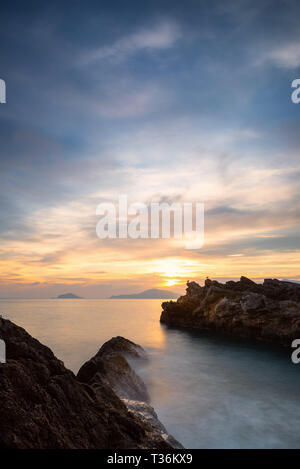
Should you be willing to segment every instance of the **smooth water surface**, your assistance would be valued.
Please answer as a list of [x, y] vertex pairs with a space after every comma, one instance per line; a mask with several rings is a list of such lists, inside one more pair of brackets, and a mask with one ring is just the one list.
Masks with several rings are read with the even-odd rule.
[[141, 345], [149, 351], [150, 362], [138, 370], [148, 387], [156, 412], [168, 430], [187, 448], [300, 448], [300, 438], [298, 434], [300, 423], [299, 391], [300, 387], [300, 365], [293, 365], [288, 353], [260, 345], [227, 340], [199, 333], [167, 328], [159, 323], [161, 300], [117, 300], [93, 299], [6, 300], [0, 301], [0, 314], [12, 320], [53, 350], [57, 357], [64, 361], [65, 365], [76, 372], [81, 365], [95, 353], [105, 341], [116, 335], [121, 335]]

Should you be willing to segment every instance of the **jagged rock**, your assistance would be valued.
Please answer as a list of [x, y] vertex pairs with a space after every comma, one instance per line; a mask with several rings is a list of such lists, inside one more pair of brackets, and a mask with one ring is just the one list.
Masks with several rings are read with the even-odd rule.
[[113, 389], [118, 396], [125, 399], [139, 400], [149, 402], [150, 398], [148, 392], [144, 383], [131, 367], [125, 357], [127, 355], [142, 359], [146, 359], [146, 353], [141, 347], [122, 337], [114, 337], [103, 345], [94, 357], [93, 357], [81, 367], [77, 375], [79, 381], [84, 382], [96, 388], [99, 381], [104, 382]]
[[205, 330], [212, 330], [235, 336], [253, 338], [283, 345], [290, 346], [292, 341], [296, 338], [300, 338], [300, 284], [274, 279], [267, 279], [260, 285], [243, 276], [238, 282], [230, 281], [223, 284], [219, 282], [206, 279], [204, 287], [197, 286], [194, 282], [189, 282], [187, 286], [186, 295], [181, 297], [177, 302], [166, 302], [162, 304], [163, 309], [161, 317], [161, 322], [172, 326], [194, 328]]
[[114, 337], [105, 343], [100, 349], [97, 355], [102, 356], [109, 353], [116, 352], [122, 353], [124, 355], [130, 357], [147, 360], [147, 355], [144, 349], [140, 346], [132, 342], [131, 341], [120, 336], [116, 336], [118, 337]]
[[187, 285], [187, 293], [189, 296], [190, 297], [196, 296], [196, 297], [201, 295], [202, 293], [203, 288], [200, 286], [195, 282], [194, 281], [190, 282], [188, 280]]
[[112, 388], [116, 394], [125, 404], [128, 409], [146, 424], [150, 424], [157, 432], [167, 442], [174, 448], [182, 448], [182, 445], [169, 434], [158, 418], [153, 408], [150, 404], [150, 398], [144, 383], [131, 367], [125, 357], [132, 357], [137, 360], [147, 360], [146, 352], [138, 345], [122, 337], [114, 337], [103, 345], [94, 357], [84, 364], [79, 371], [77, 376], [80, 381], [85, 383], [92, 387], [98, 393], [98, 384], [103, 382]]
[[0, 318], [0, 338], [6, 342], [6, 363], [0, 364], [0, 448], [12, 448], [21, 449], [34, 448], [79, 449], [106, 448], [123, 449], [130, 448], [169, 449], [173, 447], [156, 427], [136, 413], [131, 412], [105, 379], [101, 378], [101, 370], [97, 371], [97, 387], [82, 382], [55, 357], [51, 350], [29, 335], [26, 331], [7, 320]]

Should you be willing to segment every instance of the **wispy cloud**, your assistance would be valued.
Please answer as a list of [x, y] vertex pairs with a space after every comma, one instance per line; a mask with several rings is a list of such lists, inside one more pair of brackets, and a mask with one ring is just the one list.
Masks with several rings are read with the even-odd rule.
[[162, 50], [172, 47], [181, 35], [179, 27], [175, 22], [165, 21], [156, 24], [151, 28], [144, 28], [124, 37], [123, 37], [108, 45], [100, 47], [86, 54], [81, 58], [80, 63], [84, 65], [106, 59], [110, 59], [116, 61], [120, 61], [127, 57], [140, 51]]
[[154, 84], [146, 84], [142, 86], [137, 83], [135, 87], [126, 82], [127, 83], [119, 83], [119, 86], [113, 84], [105, 90], [103, 99], [98, 102], [92, 102], [90, 107], [96, 115], [107, 119], [124, 118], [132, 118], [142, 116], [155, 111], [160, 110], [168, 103], [169, 97], [168, 90], [161, 89]]
[[[66, 291], [66, 285], [76, 284], [76, 291], [83, 296], [108, 296], [122, 289], [136, 291], [155, 286], [170, 285], [165, 281], [189, 278], [203, 278], [207, 275], [234, 277], [243, 273], [255, 277], [278, 275], [287, 278], [299, 278], [299, 139], [297, 106], [292, 106], [289, 97], [289, 80], [286, 75], [300, 65], [299, 2], [289, 9], [284, 1], [280, 7], [269, 9], [269, 0], [228, 0], [225, 6], [216, 0], [209, 2], [190, 2], [189, 8], [182, 2], [174, 0], [170, 9], [170, 2], [159, 2], [147, 10], [142, 2], [132, 3], [120, 8], [101, 2], [80, 2], [80, 14], [56, 15], [49, 10], [41, 15], [10, 10], [9, 16], [3, 10], [3, 35], [2, 71], [11, 91], [9, 106], [1, 108], [0, 217], [0, 297], [28, 289], [28, 295], [55, 296]], [[205, 203], [206, 216], [205, 247], [199, 252], [189, 252], [172, 240], [99, 240], [96, 236], [95, 207], [103, 200], [116, 202], [118, 193], [127, 194], [129, 202], [173, 201], [196, 201]], [[63, 12], [67, 2], [53, 0]]]
[[273, 64], [278, 67], [290, 69], [294, 69], [300, 66], [300, 40], [284, 44], [274, 48], [269, 51], [260, 59], [259, 63], [269, 63]]

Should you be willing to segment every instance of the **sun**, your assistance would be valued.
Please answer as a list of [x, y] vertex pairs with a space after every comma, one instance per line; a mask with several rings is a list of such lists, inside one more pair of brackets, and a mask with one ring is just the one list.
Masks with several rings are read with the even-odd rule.
[[179, 282], [179, 280], [177, 279], [167, 279], [164, 284], [164, 286], [173, 286], [178, 284]]

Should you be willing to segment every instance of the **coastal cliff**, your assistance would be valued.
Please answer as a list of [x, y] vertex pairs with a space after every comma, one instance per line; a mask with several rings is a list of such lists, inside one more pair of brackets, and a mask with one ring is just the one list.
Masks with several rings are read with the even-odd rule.
[[[127, 362], [125, 355], [146, 360], [146, 355], [142, 348], [123, 338], [119, 337], [112, 339], [102, 346], [98, 353], [82, 367], [77, 376], [67, 369], [61, 361], [56, 358], [51, 350], [32, 337], [24, 330], [10, 321], [0, 317], [0, 337], [6, 343], [6, 363], [0, 363], [0, 448], [25, 449], [29, 448], [82, 449], [102, 448], [113, 449], [170, 449], [174, 447], [182, 447], [165, 430], [150, 405], [147, 389], [142, 381]], [[139, 410], [134, 406], [135, 399]], [[140, 409], [144, 407], [145, 413]]]
[[300, 284], [272, 279], [266, 279], [262, 284], [258, 284], [245, 277], [236, 282], [230, 281], [224, 284], [207, 278], [203, 287], [194, 282], [188, 282], [185, 296], [180, 297], [177, 301], [163, 302], [162, 307], [161, 322], [171, 326], [214, 331], [225, 334], [238, 337], [256, 339], [285, 346], [290, 346], [293, 339], [300, 338]]

